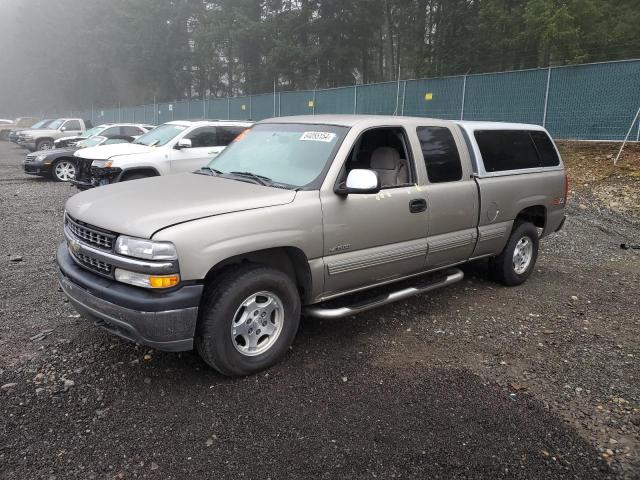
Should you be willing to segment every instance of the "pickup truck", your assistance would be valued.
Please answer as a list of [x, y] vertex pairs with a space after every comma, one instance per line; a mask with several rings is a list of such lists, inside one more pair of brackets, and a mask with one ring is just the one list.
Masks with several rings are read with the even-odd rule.
[[76, 136], [81, 134], [91, 127], [90, 122], [79, 118], [60, 118], [53, 121], [43, 129], [30, 129], [21, 131], [19, 136], [18, 143], [32, 152], [36, 151], [53, 149], [54, 145], [54, 141], [60, 138], [70, 136]]
[[57, 251], [60, 285], [76, 310], [116, 335], [160, 350], [185, 351], [195, 347], [205, 362], [225, 375], [249, 375], [280, 361], [295, 338], [301, 314], [321, 318], [340, 318], [461, 281], [464, 276], [458, 265], [488, 257], [491, 276], [506, 286], [520, 285], [533, 273], [540, 239], [559, 230], [564, 224], [568, 185], [561, 158], [549, 134], [541, 126], [378, 116], [334, 116], [281, 117], [257, 123], [199, 172], [140, 180], [86, 191], [67, 200], [64, 224], [65, 241]]
[[126, 181], [156, 176], [187, 172], [198, 170], [223, 150], [234, 138], [253, 124], [248, 122], [201, 120], [203, 121], [173, 121], [164, 124], [137, 138], [132, 144], [108, 146], [80, 150], [74, 155], [77, 168], [76, 177], [72, 183], [80, 190]]

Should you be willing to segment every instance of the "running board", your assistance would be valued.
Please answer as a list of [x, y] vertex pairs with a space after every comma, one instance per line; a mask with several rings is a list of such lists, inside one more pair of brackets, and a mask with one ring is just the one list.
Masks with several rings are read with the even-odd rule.
[[[363, 301], [356, 301], [350, 305], [331, 307], [332, 301], [322, 303], [308, 306], [304, 310], [304, 314], [311, 317], [326, 319], [332, 319], [350, 316], [375, 308], [450, 285], [460, 281], [464, 278], [464, 274], [459, 268], [453, 268], [447, 270], [436, 278], [429, 281], [413, 281], [417, 284], [398, 290], [381, 294]], [[385, 288], [393, 288], [393, 284]], [[407, 281], [399, 282], [405, 285]], [[336, 300], [342, 300], [346, 297], [342, 297]]]

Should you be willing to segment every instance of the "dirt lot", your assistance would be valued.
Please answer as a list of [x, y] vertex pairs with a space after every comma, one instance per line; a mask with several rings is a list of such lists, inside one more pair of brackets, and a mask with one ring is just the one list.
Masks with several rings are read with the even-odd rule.
[[640, 478], [640, 310], [640, 251], [621, 250], [620, 243], [640, 243], [640, 148], [631, 148], [617, 169], [612, 168], [615, 144], [561, 144], [572, 180], [569, 216], [564, 231], [544, 241], [535, 275], [522, 287], [507, 289], [487, 281], [482, 264], [467, 267], [465, 281], [453, 287], [341, 321], [305, 320], [291, 351], [283, 363], [263, 374], [241, 379], [226, 379], [207, 369], [195, 355], [156, 352], [121, 341], [97, 329], [76, 314], [58, 290], [52, 256], [60, 240], [64, 201], [75, 192], [69, 186], [23, 175], [19, 165], [24, 152], [0, 142], [0, 479], [222, 478], [546, 478]]

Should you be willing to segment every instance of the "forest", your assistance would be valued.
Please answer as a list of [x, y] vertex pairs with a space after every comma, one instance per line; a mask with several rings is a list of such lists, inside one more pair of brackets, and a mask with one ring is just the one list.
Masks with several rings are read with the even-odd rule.
[[55, 108], [85, 108], [91, 105], [131, 105], [188, 98], [210, 98], [288, 90], [330, 87], [392, 80], [520, 69], [640, 57], [640, 0], [150, 0], [3, 0], [0, 4], [0, 108], [9, 111], [37, 111]]

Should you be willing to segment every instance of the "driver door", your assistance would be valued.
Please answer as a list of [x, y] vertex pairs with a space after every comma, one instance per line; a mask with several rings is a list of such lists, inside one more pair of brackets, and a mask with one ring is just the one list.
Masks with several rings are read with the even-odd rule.
[[171, 173], [192, 172], [198, 170], [204, 166], [212, 159], [219, 154], [224, 147], [218, 147], [216, 127], [210, 126], [196, 128], [181, 138], [192, 140], [192, 146], [188, 148], [173, 149], [171, 154], [170, 165]]
[[[414, 160], [406, 133], [401, 127], [371, 129], [362, 134], [346, 162], [338, 182], [344, 181], [349, 170], [356, 168], [372, 169], [382, 181], [382, 188], [378, 194], [358, 194], [340, 195], [331, 190], [321, 192], [324, 234], [325, 293], [330, 295], [351, 290], [374, 283], [388, 281], [423, 271], [427, 252], [428, 214], [426, 208], [426, 191], [418, 185]], [[390, 172], [396, 168], [397, 163], [406, 168], [406, 174], [394, 177]]]

